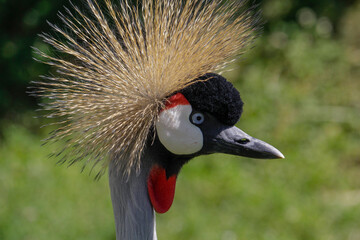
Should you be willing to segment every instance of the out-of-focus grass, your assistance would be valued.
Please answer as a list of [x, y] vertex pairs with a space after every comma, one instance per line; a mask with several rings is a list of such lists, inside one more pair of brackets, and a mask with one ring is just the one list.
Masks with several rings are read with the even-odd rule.
[[98, 182], [86, 174], [79, 174], [79, 168], [73, 167], [57, 166], [53, 160], [47, 158], [49, 148], [40, 146], [40, 137], [33, 134], [27, 129], [20, 125], [8, 124], [3, 130], [4, 142], [1, 142], [0, 155], [0, 239], [32, 239], [37, 240], [44, 239], [109, 239], [114, 238], [112, 212], [106, 178]]
[[[249, 134], [273, 144], [283, 152], [287, 159], [269, 161], [248, 159], [217, 154], [195, 159], [185, 166], [179, 176], [174, 204], [168, 213], [157, 216], [158, 239], [239, 239], [290, 240], [294, 239], [315, 240], [347, 239], [352, 240], [360, 239], [360, 133], [360, 76], [358, 55], [360, 31], [355, 28], [344, 27], [335, 39], [319, 30], [319, 22], [314, 22], [313, 26], [290, 23], [272, 26], [271, 34], [258, 40], [256, 48], [251, 51], [235, 70], [227, 74], [240, 91], [245, 104], [245, 110], [238, 126]], [[115, 239], [112, 211], [106, 175], [98, 183], [88, 174], [80, 174], [80, 166], [69, 167], [55, 165], [55, 160], [46, 157], [51, 150], [46, 146], [40, 148], [40, 139], [45, 135], [41, 133], [34, 134], [24, 118], [23, 122], [2, 124], [2, 138], [0, 144], [0, 240], [37, 239]], [[343, 20], [344, 26], [350, 26], [359, 19], [360, 8], [351, 10]]]

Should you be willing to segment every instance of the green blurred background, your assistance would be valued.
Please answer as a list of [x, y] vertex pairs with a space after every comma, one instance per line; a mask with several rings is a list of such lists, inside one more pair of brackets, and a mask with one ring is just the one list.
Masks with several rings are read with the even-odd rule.
[[[242, 239], [290, 240], [294, 239], [315, 240], [360, 240], [360, 26], [360, 0], [264, 0], [258, 2], [263, 12], [264, 25], [263, 34], [257, 40], [254, 47], [235, 65], [235, 70], [226, 74], [240, 91], [245, 103], [244, 113], [238, 126], [250, 134], [271, 143], [283, 152], [287, 159], [267, 161], [248, 159], [218, 154], [195, 159], [185, 166], [179, 177], [174, 204], [168, 213], [157, 216], [158, 239]], [[80, 173], [81, 166], [56, 165], [54, 159], [48, 159], [49, 147], [41, 147], [41, 141], [49, 130], [40, 126], [45, 122], [34, 118], [37, 101], [25, 93], [30, 81], [39, 79], [38, 75], [46, 75], [50, 71], [47, 67], [32, 60], [34, 56], [31, 45], [46, 51], [48, 47], [42, 43], [37, 34], [50, 31], [46, 21], [59, 22], [56, 15], [63, 5], [70, 6], [68, 0], [0, 0], [0, 65], [1, 69], [0, 102], [0, 240], [85, 239], [115, 239], [112, 211], [106, 175], [99, 181], [94, 181], [94, 174]]]

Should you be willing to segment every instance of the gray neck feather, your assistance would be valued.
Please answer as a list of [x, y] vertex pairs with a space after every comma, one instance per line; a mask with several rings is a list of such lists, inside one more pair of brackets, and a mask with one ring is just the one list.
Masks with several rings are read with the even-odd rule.
[[140, 173], [132, 172], [127, 180], [125, 179], [122, 173], [116, 170], [115, 164], [110, 164], [109, 169], [109, 183], [115, 220], [116, 232], [116, 240], [157, 240], [156, 232], [155, 215], [149, 199], [147, 187], [147, 178], [151, 165], [148, 163], [152, 163], [147, 159], [142, 162], [142, 167]]

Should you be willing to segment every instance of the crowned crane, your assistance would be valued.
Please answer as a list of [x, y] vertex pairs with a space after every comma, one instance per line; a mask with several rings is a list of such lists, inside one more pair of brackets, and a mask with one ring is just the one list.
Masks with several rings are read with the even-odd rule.
[[235, 126], [242, 114], [243, 104], [239, 93], [230, 82], [215, 72], [219, 72], [225, 65], [244, 52], [254, 38], [258, 17], [251, 8], [246, 8], [246, 1], [196, 0], [177, 1], [143, 0], [133, 7], [128, 0], [121, 0], [117, 7], [109, 0], [105, 0], [105, 11], [95, 0], [87, 0], [89, 10], [86, 14], [74, 5], [72, 11], [66, 9], [67, 16], [59, 13], [66, 29], [51, 24], [57, 35], [42, 34], [43, 40], [65, 55], [51, 56], [39, 50], [41, 60], [57, 69], [58, 76], [46, 77], [35, 85], [34, 95], [50, 99], [43, 108], [51, 112], [45, 116], [58, 119], [61, 126], [49, 136], [48, 141], [65, 140], [64, 148], [55, 153], [62, 161], [71, 164], [80, 161], [101, 165], [100, 175], [109, 167], [109, 179], [116, 229], [116, 239], [156, 239], [155, 213], [165, 213], [172, 205], [177, 177], [183, 165], [193, 158], [202, 154], [223, 153], [255, 158], [283, 158], [282, 154], [274, 147], [247, 134]]

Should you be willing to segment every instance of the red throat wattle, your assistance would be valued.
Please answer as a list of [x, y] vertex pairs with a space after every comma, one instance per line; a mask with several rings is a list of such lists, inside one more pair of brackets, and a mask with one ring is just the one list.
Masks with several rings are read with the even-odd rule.
[[177, 176], [173, 175], [167, 178], [165, 169], [157, 165], [155, 165], [151, 170], [149, 175], [147, 184], [150, 200], [153, 207], [157, 213], [163, 213], [167, 212], [170, 208], [173, 202], [175, 191], [176, 180]]

